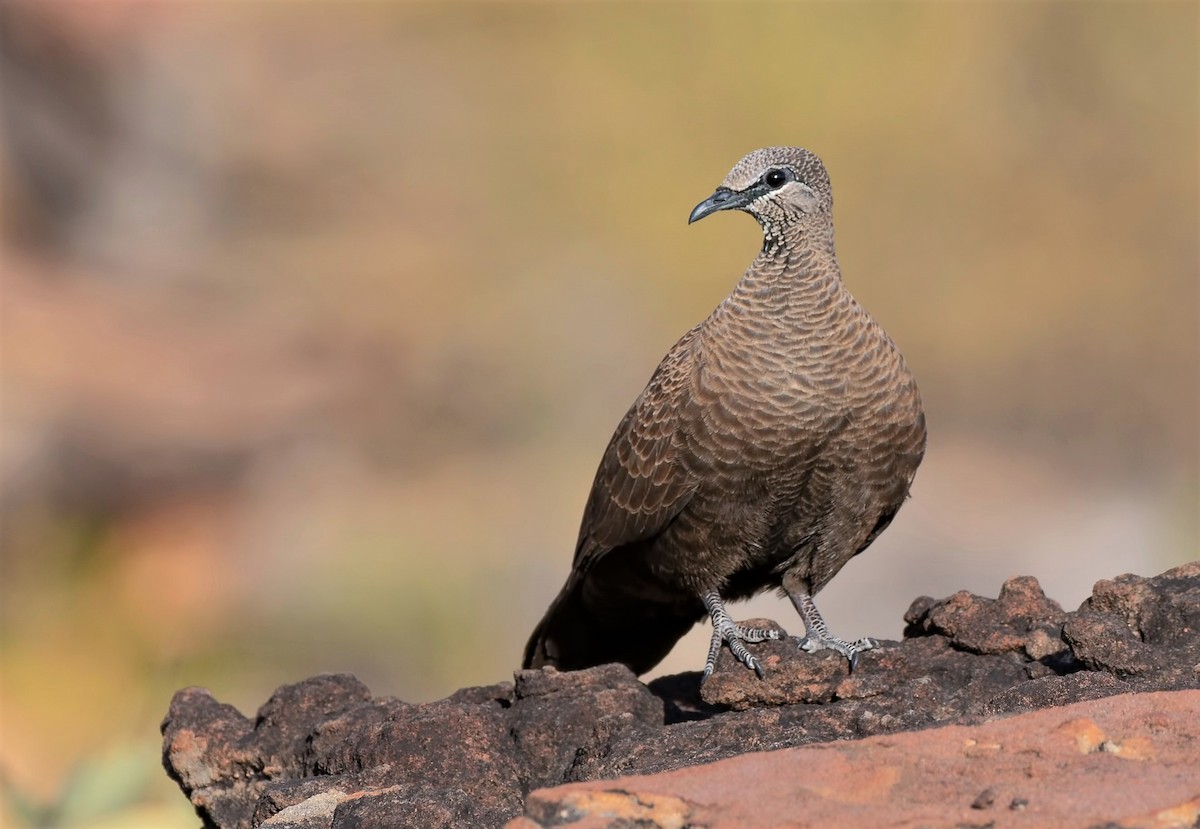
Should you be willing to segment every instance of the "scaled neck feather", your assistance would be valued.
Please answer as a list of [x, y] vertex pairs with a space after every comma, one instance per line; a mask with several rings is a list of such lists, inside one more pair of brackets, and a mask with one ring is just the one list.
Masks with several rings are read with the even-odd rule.
[[764, 245], [724, 304], [770, 316], [784, 315], [808, 317], [830, 307], [845, 291], [835, 254], [832, 221], [821, 223], [798, 223], [780, 227], [764, 226]]

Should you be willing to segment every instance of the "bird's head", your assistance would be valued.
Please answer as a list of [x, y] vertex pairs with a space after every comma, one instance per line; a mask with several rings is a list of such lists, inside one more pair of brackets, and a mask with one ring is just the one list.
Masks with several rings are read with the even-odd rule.
[[828, 221], [832, 210], [832, 194], [827, 171], [819, 158], [808, 150], [792, 147], [770, 147], [753, 151], [737, 163], [714, 193], [694, 208], [689, 218], [689, 224], [717, 211], [735, 209], [749, 213], [757, 219], [769, 236], [774, 232], [798, 224], [805, 224], [814, 220]]

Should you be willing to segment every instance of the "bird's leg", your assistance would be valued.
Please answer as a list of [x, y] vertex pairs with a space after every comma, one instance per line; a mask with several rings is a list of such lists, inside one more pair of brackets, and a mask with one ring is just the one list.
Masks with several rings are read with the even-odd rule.
[[764, 672], [759, 662], [745, 647], [744, 642], [756, 643], [780, 638], [781, 634], [779, 630], [747, 627], [733, 623], [717, 591], [710, 591], [701, 597], [713, 623], [713, 633], [701, 682], [706, 681], [713, 673], [716, 660], [723, 642], [727, 642], [733, 655], [745, 666], [755, 671], [759, 678], [764, 678]]
[[851, 672], [855, 669], [860, 652], [878, 647], [878, 641], [867, 636], [851, 643], [832, 635], [817, 608], [810, 594], [803, 590], [789, 589], [785, 584], [785, 589], [805, 624], [805, 635], [800, 641], [800, 648], [809, 653], [824, 649], [831, 649], [840, 653], [848, 659]]

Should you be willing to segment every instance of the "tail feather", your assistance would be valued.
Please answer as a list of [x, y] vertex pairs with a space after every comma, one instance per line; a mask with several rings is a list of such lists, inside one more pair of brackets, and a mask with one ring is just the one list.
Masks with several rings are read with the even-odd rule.
[[630, 595], [629, 589], [607, 590], [594, 572], [585, 574], [572, 573], [530, 638], [525, 650], [523, 664], [526, 669], [549, 665], [565, 671], [582, 669], [608, 663], [622, 663], [638, 674], [647, 672], [660, 662], [705, 612], [698, 600], [665, 602], [644, 596]]

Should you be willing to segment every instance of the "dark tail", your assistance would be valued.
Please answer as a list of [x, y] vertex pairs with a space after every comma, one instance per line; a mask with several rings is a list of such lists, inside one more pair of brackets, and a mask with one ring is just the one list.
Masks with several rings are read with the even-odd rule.
[[549, 665], [565, 671], [582, 669], [608, 663], [623, 663], [638, 675], [647, 672], [660, 662], [677, 642], [704, 614], [703, 605], [695, 598], [654, 596], [632, 586], [629, 579], [614, 581], [605, 578], [601, 568], [595, 568], [583, 575], [573, 572], [533, 633], [525, 649], [523, 664], [526, 669]]

